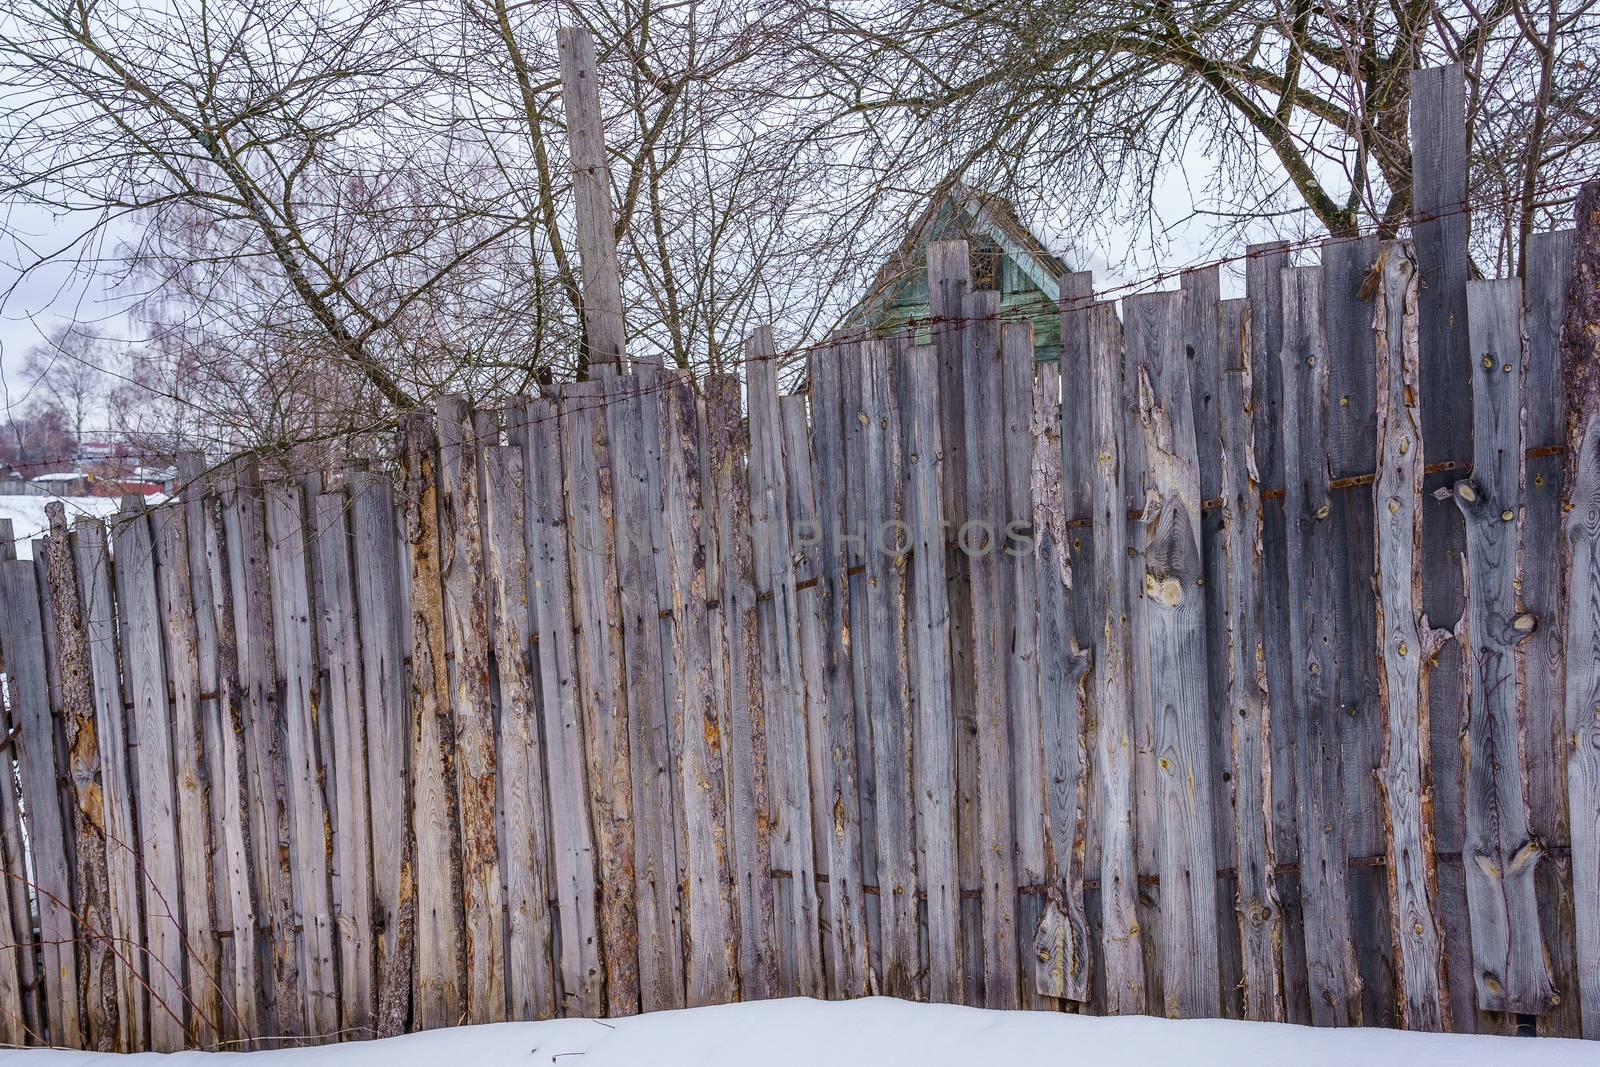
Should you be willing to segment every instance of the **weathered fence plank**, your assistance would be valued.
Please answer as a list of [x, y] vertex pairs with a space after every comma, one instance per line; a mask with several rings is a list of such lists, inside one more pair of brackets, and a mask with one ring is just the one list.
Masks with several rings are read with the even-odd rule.
[[1182, 297], [1175, 293], [1130, 298], [1126, 303], [1127, 373], [1137, 374], [1138, 424], [1143, 436], [1146, 544], [1142, 579], [1150, 664], [1149, 685], [1155, 722], [1156, 766], [1160, 817], [1158, 867], [1161, 880], [1161, 926], [1158, 937], [1166, 1015], [1205, 1017], [1220, 1014], [1217, 944], [1211, 932], [1216, 914], [1215, 846], [1213, 842], [1203, 583], [1200, 537], [1201, 504], [1191, 392], [1182, 337]]
[[[12, 935], [5, 944], [14, 946], [10, 954], [13, 964], [10, 977], [16, 981], [20, 1000], [17, 1017], [6, 1021], [36, 1044], [44, 1044], [46, 1040], [42, 1009], [43, 983], [39, 978], [36, 955], [32, 949], [32, 927], [29, 880], [25, 855], [20, 800], [16, 778], [12, 774], [0, 788], [0, 829], [5, 855], [5, 904]], [[12, 520], [0, 518], [0, 564], [17, 558]], [[8, 737], [21, 728], [16, 715], [7, 710], [2, 724]], [[5, 650], [11, 639], [0, 624], [0, 670], [5, 670]], [[15, 759], [16, 750], [13, 746], [11, 758]]]
[[184, 901], [182, 934], [186, 967], [185, 998], [190, 1013], [188, 1041], [208, 1046], [220, 1038], [222, 1009], [218, 968], [220, 945], [211, 921], [212, 854], [207, 775], [199, 685], [198, 639], [185, 512], [179, 504], [168, 504], [151, 511], [159, 581], [159, 598], [171, 708], [172, 759], [175, 778], [176, 843]]
[[350, 504], [343, 492], [331, 492], [312, 497], [312, 545], [316, 560], [314, 597], [319, 655], [327, 683], [318, 715], [330, 727], [332, 767], [325, 782], [332, 810], [332, 863], [341, 1025], [357, 1034], [370, 1032], [375, 1004], [375, 956], [373, 942], [372, 903], [374, 899], [370, 845], [373, 823], [367, 768], [368, 742], [361, 673], [361, 653], [347, 519]]
[[[822, 992], [823, 982], [805, 707], [807, 681], [802, 671], [796, 623], [795, 588], [775, 355], [770, 331], [762, 328], [745, 341], [751, 445], [748, 473], [755, 583], [762, 650], [762, 685], [768, 733], [769, 784], [774, 832], [771, 841], [774, 865], [790, 872], [786, 885], [778, 886], [780, 957], [788, 971], [784, 992], [815, 996]], [[848, 662], [839, 665], [838, 687], [848, 691]], [[848, 802], [842, 791], [829, 798], [833, 810], [854, 800], [853, 789]], [[829, 687], [830, 710], [837, 710], [837, 689]]]
[[300, 931], [302, 982], [309, 1036], [327, 1039], [340, 1028], [335, 938], [328, 851], [329, 814], [323, 787], [327, 770], [320, 751], [317, 718], [322, 699], [312, 626], [306, 515], [300, 485], [271, 482], [265, 489], [269, 566], [272, 583], [271, 601], [280, 687], [284, 702], [283, 735], [289, 820], [289, 845]]
[[467, 1019], [478, 1024], [506, 1019], [504, 904], [498, 851], [496, 847], [497, 773], [494, 714], [490, 690], [490, 626], [484, 568], [480, 441], [474, 427], [474, 413], [462, 397], [444, 397], [438, 405], [440, 546], [445, 631], [451, 662], [450, 693], [454, 730], [454, 770], [457, 786], [466, 966]]
[[[360, 659], [361, 701], [365, 714], [365, 748], [369, 808], [372, 814], [370, 846], [372, 898], [369, 915], [374, 962], [373, 1007], [375, 1014], [391, 994], [387, 983], [398, 967], [402, 860], [408, 835], [408, 820], [384, 817], [384, 812], [409, 811], [413, 802], [407, 754], [410, 744], [409, 688], [405, 662], [407, 643], [401, 626], [409, 616], [403, 593], [396, 510], [389, 479], [373, 475], [358, 475], [347, 480], [350, 535], [359, 549], [353, 553], [352, 594], [357, 605], [357, 643]], [[409, 966], [403, 984], [410, 985]]]
[[1565, 614], [1562, 600], [1568, 586], [1562, 564], [1564, 515], [1561, 511], [1565, 433], [1560, 342], [1573, 249], [1573, 231], [1531, 235], [1526, 246], [1524, 295], [1527, 368], [1523, 395], [1525, 414], [1524, 517], [1521, 604], [1538, 622], [1533, 634], [1524, 644], [1529, 780], [1530, 831], [1550, 849], [1534, 876], [1558, 1002], [1536, 1021], [1541, 1036], [1582, 1037], [1581, 973], [1577, 959], [1573, 853], [1560, 847], [1572, 843], [1567, 772], [1569, 749], [1565, 717]]
[[[61, 760], [74, 857], [73, 881], [75, 910], [82, 933], [79, 966], [83, 995], [82, 1039], [87, 1046], [112, 1049], [116, 1041], [118, 946], [113, 938], [105, 839], [101, 830], [103, 785], [91, 663], [83, 611], [63, 504], [54, 500], [46, 506], [51, 532], [46, 543], [50, 603], [57, 640], [61, 696]], [[20, 1022], [20, 992], [0, 979], [0, 1012], [9, 1011]], [[0, 1032], [9, 1032], [8, 1020], [0, 1019]], [[12, 968], [8, 979], [15, 981], [16, 971]], [[19, 943], [13, 936], [5, 944]]]
[[[409, 415], [400, 428], [404, 485], [402, 501], [410, 577], [411, 631], [411, 791], [412, 800], [411, 869], [416, 903], [412, 1019], [415, 1029], [428, 1029], [456, 1024], [466, 1006], [462, 986], [465, 976], [462, 905], [454, 875], [459, 863], [454, 772], [454, 733], [446, 662], [440, 531], [435, 428], [427, 415]], [[406, 864], [403, 859], [401, 896], [406, 896]], [[401, 956], [411, 952], [411, 946], [396, 947]]]
[[1340, 663], [1335, 599], [1336, 583], [1327, 429], [1329, 359], [1321, 321], [1321, 271], [1314, 267], [1283, 270], [1283, 319], [1280, 364], [1284, 408], [1296, 412], [1283, 423], [1284, 511], [1287, 540], [1290, 682], [1287, 702], [1295, 760], [1298, 811], [1300, 879], [1312, 1020], [1319, 1026], [1361, 1025], [1361, 986], [1351, 934], [1343, 789], [1338, 694]]
[[1536, 1014], [1549, 1009], [1554, 994], [1538, 914], [1535, 873], [1545, 848], [1528, 829], [1526, 729], [1521, 709], [1524, 687], [1518, 648], [1537, 622], [1519, 607], [1523, 448], [1521, 286], [1514, 280], [1468, 284], [1470, 350], [1477, 360], [1473, 384], [1473, 465], [1471, 477], [1456, 483], [1454, 495], [1465, 519], [1467, 604], [1456, 638], [1468, 666], [1469, 714], [1464, 756], [1467, 762], [1465, 866], [1478, 1006], [1485, 1010]]
[[1254, 392], [1251, 364], [1250, 313], [1245, 300], [1223, 301], [1219, 318], [1218, 443], [1224, 461], [1221, 468], [1221, 531], [1226, 540], [1226, 646], [1211, 648], [1211, 656], [1227, 654], [1228, 741], [1235, 864], [1235, 904], [1242, 962], [1244, 1018], [1277, 1022], [1284, 1017], [1282, 958], [1283, 923], [1274, 870], [1270, 731], [1272, 727], [1261, 585], [1263, 580], [1262, 515], [1251, 420]]
[[[815, 595], [821, 614], [822, 677], [808, 669], [808, 697], [820, 681], [825, 735], [817, 740], [824, 777], [814, 784], [817, 810], [826, 814], [830, 830], [819, 873], [826, 875], [828, 994], [833, 997], [859, 996], [869, 988], [868, 942], [862, 890], [862, 845], [855, 722], [857, 713], [848, 645], [850, 610], [844, 535], [846, 518], [842, 500], [846, 471], [839, 348], [831, 346], [812, 352], [807, 360], [811, 422], [811, 462], [806, 463], [796, 447], [790, 450], [790, 466], [815, 468], [815, 512], [807, 518], [819, 525]], [[784, 712], [768, 689], [769, 754], [782, 752], [777, 726]], [[769, 410], [752, 405], [752, 513], [758, 508], [755, 479], [759, 437], [756, 419], [768, 417]], [[758, 376], [753, 363], [749, 378], [752, 394], [764, 402], [768, 391], [776, 395], [775, 376], [769, 385], [764, 371]], [[766, 592], [760, 574], [762, 546], [757, 541], [758, 595]]]
[[736, 940], [720, 701], [710, 671], [711, 621], [707, 605], [706, 517], [703, 509], [702, 428], [697, 397], [691, 383], [680, 372], [669, 372], [663, 389], [659, 444], [662, 474], [661, 559], [669, 579], [670, 597], [660, 605], [673, 624], [667, 668], [675, 684], [675, 705], [670, 708], [677, 770], [677, 804], [683, 815], [686, 1002], [691, 1006], [732, 1001], [737, 995], [738, 950]]
[[1565, 713], [1568, 797], [1571, 811], [1573, 883], [1576, 899], [1585, 904], [1578, 910], [1576, 956], [1580, 977], [1583, 1037], [1600, 1039], [1600, 926], [1593, 903], [1600, 895], [1600, 711], [1600, 619], [1600, 372], [1600, 252], [1600, 185], [1590, 181], [1581, 191], [1576, 209], [1577, 222], [1560, 342], [1564, 404], [1564, 457], [1562, 502], [1565, 509], [1563, 565], [1567, 599], [1565, 603]]
[[1092, 305], [1085, 317], [1089, 349], [1090, 413], [1097, 464], [1093, 488], [1094, 596], [1100, 623], [1094, 648], [1093, 674], [1097, 729], [1098, 786], [1104, 794], [1101, 804], [1099, 888], [1107, 1012], [1114, 1014], [1142, 1014], [1146, 1001], [1139, 926], [1136, 915], [1137, 880], [1134, 858], [1133, 720], [1129, 696], [1129, 639], [1125, 603], [1127, 543], [1126, 499], [1121, 442], [1123, 381], [1121, 336], [1112, 302]]
[[[724, 691], [724, 765], [728, 791], [728, 822], [736, 914], [738, 918], [738, 975], [742, 1000], [776, 997], [778, 987], [773, 880], [770, 876], [771, 858], [765, 704], [761, 678], [761, 651], [752, 554], [748, 536], [749, 490], [744, 470], [749, 451], [749, 433], [741, 416], [741, 384], [737, 375], [712, 375], [706, 386], [706, 425], [711, 537], [716, 547], [717, 629], [713, 631], [713, 668]], [[801, 430], [804, 434], [804, 408], [800, 407]]]
[[521, 448], [493, 446], [483, 449], [483, 529], [490, 624], [498, 685], [497, 766], [500, 811], [498, 834], [500, 858], [505, 881], [509, 1015], [513, 1019], [542, 1019], [556, 1016], [558, 1004], [552, 945], [550, 862], [544, 754], [541, 743], [532, 664], [533, 617], [529, 609], [523, 452]]
[[1379, 698], [1386, 746], [1377, 781], [1382, 799], [1387, 875], [1401, 1024], [1409, 1029], [1447, 1030], [1450, 1010], [1438, 918], [1436, 868], [1429, 791], [1428, 684], [1438, 646], [1450, 635], [1431, 626], [1421, 606], [1422, 565], [1420, 560], [1424, 469], [1418, 378], [1416, 269], [1407, 246], [1396, 242], [1386, 245], [1381, 256], [1373, 324], [1377, 337], [1378, 470], [1375, 487], [1376, 529], [1377, 661], [1382, 664]]
[[[1463, 614], [1462, 563], [1466, 547], [1459, 509], [1435, 492], [1453, 484], [1470, 462], [1472, 446], [1472, 355], [1468, 347], [1466, 282], [1468, 277], [1467, 148], [1463, 68], [1456, 65], [1419, 70], [1411, 75], [1411, 144], [1415, 164], [1413, 238], [1419, 278], [1419, 381], [1422, 404], [1424, 460], [1430, 469], [1425, 478], [1423, 512], [1423, 608], [1434, 626], [1453, 631]], [[1453, 641], [1440, 647], [1429, 685], [1434, 830], [1439, 853], [1460, 854], [1465, 844], [1466, 771], [1460, 738], [1467, 722], [1464, 651]], [[1450, 862], [1439, 869], [1441, 916], [1449, 959], [1464, 961], [1473, 957], [1463, 866]], [[1473, 973], [1466, 966], [1449, 967], [1452, 1018], [1458, 1031], [1506, 1031], [1509, 1019], [1485, 1014], [1475, 999]]]
[[664, 683], [662, 635], [656, 572], [661, 501], [659, 426], [659, 376], [635, 371], [608, 383], [605, 408], [616, 522], [614, 530], [632, 786], [635, 851], [634, 864], [641, 1005], [645, 1011], [684, 1007], [684, 978], [677, 887], [681, 879], [678, 835], [675, 829], [674, 779]]
[[[162, 655], [157, 562], [147, 513], [140, 511], [120, 514], [112, 527], [118, 609], [122, 628], [122, 662], [131, 712], [129, 730], [135, 783], [135, 811], [138, 822], [139, 870], [145, 907], [145, 936], [149, 951], [147, 977], [150, 999], [150, 1043], [156, 1051], [177, 1051], [185, 1046], [187, 1017], [183, 1000], [184, 950], [183, 904], [176, 824], [172, 747], [166, 676]], [[34, 830], [33, 841], [58, 839]], [[63, 880], [62, 901], [68, 900]], [[45, 811], [34, 801], [33, 810]]]
[[639, 1012], [638, 924], [635, 906], [633, 801], [628, 713], [622, 689], [621, 609], [618, 603], [613, 483], [604, 408], [605, 384], [588, 381], [564, 387], [561, 397], [561, 440], [566, 483], [567, 550], [571, 577], [576, 660], [594, 837], [600, 884], [600, 926], [607, 1015], [625, 1015]]
[[575, 656], [572, 590], [567, 551], [568, 522], [563, 492], [563, 460], [556, 402], [543, 398], [527, 404], [520, 429], [524, 451], [525, 533], [530, 598], [537, 642], [537, 667], [550, 823], [551, 876], [556, 904], [561, 988], [560, 1012], [593, 1017], [605, 1008], [600, 937], [596, 914], [595, 836], [591, 830], [583, 722], [581, 718]]
[[912, 728], [906, 641], [905, 596], [907, 536], [902, 511], [900, 431], [897, 388], [904, 345], [899, 340], [862, 342], [858, 349], [862, 394], [860, 400], [862, 450], [858, 458], [866, 493], [861, 526], [865, 564], [864, 628], [852, 633], [852, 651], [866, 678], [866, 711], [873, 775], [880, 948], [878, 991], [889, 996], [911, 996], [919, 966], [916, 868], [911, 785]]

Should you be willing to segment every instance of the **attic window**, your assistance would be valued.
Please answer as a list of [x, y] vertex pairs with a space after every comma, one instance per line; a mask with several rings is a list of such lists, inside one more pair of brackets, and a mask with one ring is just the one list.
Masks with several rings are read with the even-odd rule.
[[974, 248], [971, 254], [971, 264], [972, 286], [973, 290], [994, 290], [999, 288], [999, 283], [1002, 253], [996, 246]]

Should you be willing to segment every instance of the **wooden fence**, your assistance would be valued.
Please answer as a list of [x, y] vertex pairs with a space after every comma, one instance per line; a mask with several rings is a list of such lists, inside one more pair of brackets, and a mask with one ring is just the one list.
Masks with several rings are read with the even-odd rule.
[[1600, 534], [1600, 418], [1568, 457], [1559, 344], [1573, 235], [1535, 237], [1526, 280], [1467, 281], [1459, 71], [1416, 76], [1419, 211], [1412, 242], [1328, 241], [1311, 267], [1282, 245], [1249, 249], [1246, 298], [1221, 300], [1216, 268], [1184, 273], [1180, 290], [1095, 302], [1088, 274], [1067, 279], [1060, 365], [1034, 363], [1030, 325], [999, 319], [997, 294], [971, 290], [963, 244], [929, 248], [933, 318], [924, 337], [843, 337], [804, 356], [805, 392], [783, 396], [770, 336], [751, 337], [742, 372], [701, 381], [649, 367], [486, 412], [456, 398], [403, 421], [398, 470], [264, 479], [250, 456], [208, 470], [191, 456], [178, 501], [53, 528], [26, 560], [0, 560], [0, 633], [15, 778], [0, 789], [0, 1040], [155, 1050], [366, 1035], [467, 1022], [635, 1012], [759, 997], [894, 995], [980, 1005], [1600, 1037], [1600, 652], [1591, 618]]

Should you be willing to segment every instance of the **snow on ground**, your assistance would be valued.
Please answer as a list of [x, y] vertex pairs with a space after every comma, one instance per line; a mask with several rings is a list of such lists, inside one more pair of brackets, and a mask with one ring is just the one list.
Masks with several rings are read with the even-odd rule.
[[[49, 524], [45, 511], [46, 504], [59, 500], [65, 505], [69, 524], [80, 514], [104, 518], [115, 513], [119, 506], [119, 498], [88, 496], [36, 496], [0, 495], [0, 519], [11, 518], [15, 537], [19, 539], [18, 558], [31, 558], [31, 540], [48, 532]], [[153, 503], [162, 498], [149, 498], [149, 502]]]
[[[437, 1030], [388, 1040], [250, 1054], [249, 1067], [606, 1067], [978, 1067], [1042, 1062], [1102, 1067], [1141, 1067], [1158, 1062], [1188, 1067], [1456, 1067], [1481, 1064], [1591, 1067], [1600, 1060], [1600, 1045], [1575, 1040], [1426, 1034], [1377, 1029], [1338, 1030], [1217, 1020], [1172, 1021], [1147, 1017], [1100, 1018], [1052, 1013], [1003, 1012], [874, 998], [843, 1003], [796, 999], [690, 1009], [608, 1021], [562, 1020]], [[0, 1053], [4, 1067], [124, 1067], [137, 1061], [182, 1067], [216, 1062], [215, 1053], [130, 1057], [43, 1050]]]

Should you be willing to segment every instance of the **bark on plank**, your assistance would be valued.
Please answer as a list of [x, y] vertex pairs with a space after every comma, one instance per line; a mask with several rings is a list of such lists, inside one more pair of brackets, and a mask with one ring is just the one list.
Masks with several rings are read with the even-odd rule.
[[566, 513], [577, 671], [600, 886], [600, 929], [608, 1016], [628, 1015], [639, 1011], [638, 929], [635, 905], [633, 798], [627, 710], [622, 689], [621, 609], [618, 603], [613, 479], [604, 411], [605, 386], [590, 381], [564, 387], [561, 398], [561, 433], [566, 485]]
[[567, 1014], [594, 1018], [605, 1008], [600, 935], [596, 913], [595, 837], [590, 825], [589, 785], [585, 771], [585, 734], [580, 708], [574, 641], [574, 605], [568, 558], [568, 523], [563, 491], [563, 460], [556, 402], [543, 398], [527, 404], [523, 438], [529, 592], [537, 634], [539, 699], [549, 800], [551, 864], [559, 932], [560, 1011]]
[[[76, 908], [84, 936], [80, 954], [79, 980], [82, 984], [82, 1039], [85, 1046], [110, 1052], [117, 1044], [117, 979], [119, 947], [114, 940], [104, 823], [101, 757], [96, 721], [92, 664], [64, 505], [54, 500], [46, 506], [51, 532], [47, 542], [49, 583], [59, 652], [63, 754], [66, 758], [67, 814], [71, 818], [75, 861], [73, 874]], [[19, 989], [9, 984], [0, 989], [0, 1008], [13, 1015], [0, 1020], [0, 1029], [21, 1039]], [[16, 968], [7, 968], [11, 973], [0, 981], [16, 982]], [[13, 937], [5, 943], [14, 944], [20, 940]]]
[[1360, 1025], [1362, 1018], [1361, 981], [1355, 960], [1348, 902], [1345, 827], [1348, 818], [1343, 795], [1338, 692], [1340, 666], [1335, 596], [1335, 571], [1327, 429], [1328, 354], [1321, 323], [1321, 274], [1318, 268], [1296, 268], [1283, 271], [1283, 322], [1280, 361], [1284, 408], [1298, 412], [1283, 425], [1290, 653], [1290, 690], [1286, 704], [1293, 722], [1301, 887], [1312, 1020], [1318, 1025]]
[[1396, 981], [1403, 1027], [1440, 1032], [1449, 1028], [1450, 1010], [1439, 921], [1430, 789], [1430, 751], [1427, 733], [1429, 666], [1449, 632], [1432, 629], [1422, 608], [1421, 544], [1424, 470], [1418, 380], [1416, 269], [1407, 246], [1394, 241], [1384, 247], [1378, 270], [1373, 327], [1377, 337], [1378, 472], [1375, 486], [1378, 649], [1385, 753], [1377, 778], [1383, 805], [1392, 937], [1397, 959]]
[[[465, 956], [454, 762], [455, 742], [447, 672], [441, 566], [442, 556], [435, 430], [430, 417], [420, 413], [407, 416], [401, 427], [401, 450], [405, 481], [403, 495], [411, 609], [411, 737], [412, 839], [410, 843], [415, 899], [415, 954], [413, 966], [412, 1026], [420, 1030], [455, 1025], [464, 1011]], [[405, 864], [402, 860], [401, 894], [405, 896]]]
[[502, 920], [503, 894], [496, 843], [497, 767], [489, 666], [490, 628], [484, 570], [480, 445], [471, 408], [461, 397], [445, 397], [438, 407], [440, 548], [446, 639], [452, 657], [451, 696], [455, 735], [455, 770], [459, 800], [468, 1020], [475, 1023], [497, 1022], [506, 1019], [506, 947]]

